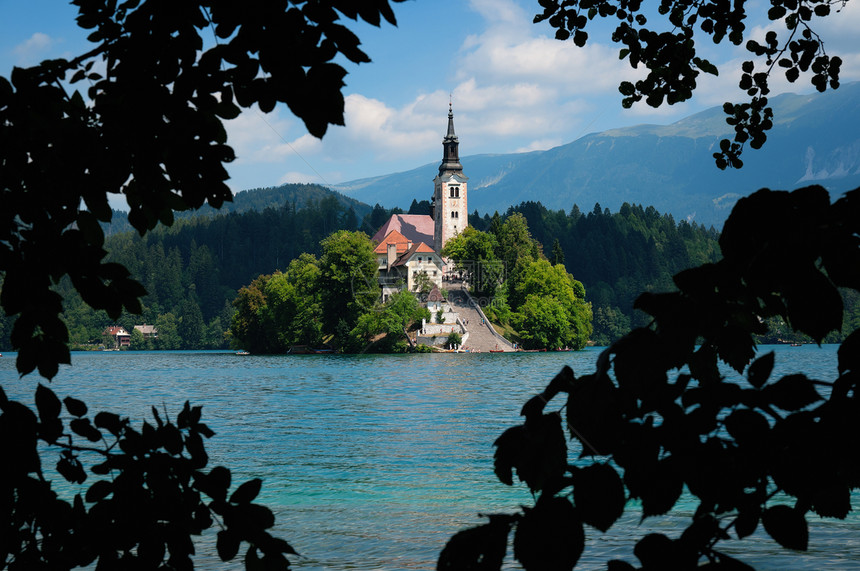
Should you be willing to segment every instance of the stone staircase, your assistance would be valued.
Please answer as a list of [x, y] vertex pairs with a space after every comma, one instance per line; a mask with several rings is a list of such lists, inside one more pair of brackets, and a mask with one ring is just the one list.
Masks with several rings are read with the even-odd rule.
[[468, 341], [464, 344], [464, 348], [472, 351], [485, 352], [500, 350], [506, 352], [515, 351], [510, 345], [500, 340], [489, 331], [490, 324], [485, 322], [482, 326], [482, 319], [480, 313], [470, 305], [462, 284], [445, 284], [449, 286], [448, 302], [456, 308], [455, 310], [466, 325], [469, 334]]

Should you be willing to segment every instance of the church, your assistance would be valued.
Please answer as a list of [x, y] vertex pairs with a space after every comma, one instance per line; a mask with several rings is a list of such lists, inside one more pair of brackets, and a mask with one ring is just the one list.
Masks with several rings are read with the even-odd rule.
[[416, 291], [417, 275], [424, 273], [436, 286], [441, 287], [445, 263], [440, 253], [446, 242], [464, 230], [468, 224], [467, 189], [468, 178], [464, 174], [459, 158], [459, 142], [454, 127], [452, 106], [449, 102], [447, 133], [443, 140], [443, 157], [437, 176], [433, 179], [434, 189], [431, 201], [431, 215], [395, 214], [371, 237], [376, 246], [374, 251], [377, 256], [380, 284], [383, 288], [383, 299], [405, 287], [411, 291]]

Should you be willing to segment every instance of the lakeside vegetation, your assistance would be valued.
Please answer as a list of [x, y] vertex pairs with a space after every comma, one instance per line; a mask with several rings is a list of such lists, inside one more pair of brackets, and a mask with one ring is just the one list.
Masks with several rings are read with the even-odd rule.
[[[605, 346], [635, 327], [645, 325], [650, 318], [632, 307], [637, 294], [643, 291], [669, 291], [675, 288], [671, 276], [684, 269], [719, 260], [718, 232], [641, 205], [625, 205], [615, 214], [597, 204], [586, 214], [575, 204], [568, 212], [548, 210], [540, 202], [524, 202], [501, 214], [470, 214], [470, 229], [460, 237], [469, 239], [466, 249], [453, 242], [449, 249], [459, 259], [505, 261], [507, 280], [498, 288], [477, 293], [493, 298], [487, 314], [509, 337], [525, 346], [581, 346], [586, 341]], [[130, 349], [230, 349], [235, 300], [261, 276], [291, 276], [293, 264], [307, 265], [305, 254], [318, 262], [326, 237], [341, 230], [371, 233], [400, 209], [360, 208], [366, 214], [359, 220], [355, 207], [338, 195], [315, 186], [319, 200], [308, 200], [302, 208], [292, 199], [276, 207], [217, 214], [184, 215], [170, 227], [159, 227], [142, 238], [132, 231], [118, 232], [126, 215], [117, 211], [105, 244], [110, 260], [126, 266], [147, 289], [140, 316], [123, 313], [117, 321], [86, 304], [66, 278], [54, 288], [65, 300], [64, 320], [70, 332], [70, 346], [75, 349], [97, 349], [105, 343], [102, 334], [106, 327], [117, 323], [132, 334]], [[590, 305], [592, 315], [562, 328], [555, 306], [528, 299], [537, 283], [563, 277], [553, 268], [560, 263], [586, 293], [574, 288], [574, 296]], [[843, 331], [830, 333], [824, 341], [837, 342], [860, 324], [860, 295], [851, 290], [841, 290], [845, 311]], [[299, 191], [309, 185], [287, 185], [250, 193], [242, 200], [258, 207]], [[790, 325], [773, 318], [761, 342], [805, 342], [810, 338], [791, 330]], [[0, 314], [0, 350], [10, 351], [11, 318]], [[155, 325], [159, 337], [147, 340], [134, 332], [134, 325]], [[279, 333], [283, 343], [292, 338], [296, 344], [316, 337]], [[429, 202], [414, 202], [408, 213], [427, 213]], [[366, 335], [385, 326], [364, 321]], [[324, 337], [331, 341], [338, 323], [329, 323]], [[526, 274], [542, 274], [541, 279], [526, 279]], [[591, 321], [593, 329], [586, 337], [586, 321]], [[263, 351], [279, 351], [278, 344]], [[343, 325], [340, 338], [346, 340]], [[349, 323], [349, 331], [359, 323]]]

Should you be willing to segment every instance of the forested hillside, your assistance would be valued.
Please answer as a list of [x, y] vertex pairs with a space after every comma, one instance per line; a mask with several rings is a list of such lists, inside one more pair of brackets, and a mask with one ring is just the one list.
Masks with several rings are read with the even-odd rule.
[[[213, 217], [230, 213], [261, 212], [269, 208], [279, 209], [289, 205], [294, 211], [314, 206], [329, 198], [334, 198], [344, 210], [352, 209], [360, 221], [372, 210], [369, 205], [348, 197], [336, 191], [314, 184], [286, 184], [276, 187], [260, 188], [240, 191], [234, 195], [232, 202], [225, 202], [218, 210], [206, 204], [198, 210], [187, 210], [174, 213], [177, 220], [185, 220], [203, 217]], [[103, 225], [106, 236], [132, 230], [125, 212], [114, 210], [111, 222]]]
[[[233, 311], [231, 304], [239, 288], [258, 275], [285, 268], [303, 252], [320, 253], [320, 240], [338, 229], [356, 230], [362, 223], [353, 209], [331, 194], [317, 202], [306, 202], [304, 209], [289, 202], [277, 208], [270, 207], [260, 211], [192, 217], [177, 220], [171, 228], [160, 227], [142, 238], [132, 231], [109, 236], [104, 244], [111, 261], [121, 262], [146, 289], [148, 294], [143, 300], [144, 311], [141, 316], [123, 315], [118, 324], [131, 332], [134, 324], [156, 325], [160, 334], [155, 342], [132, 338], [133, 347], [162, 349], [221, 348], [229, 346], [225, 336]], [[114, 323], [102, 312], [96, 312], [83, 302], [66, 280], [55, 287], [65, 299], [65, 318], [69, 327], [71, 346], [97, 346], [103, 342], [101, 335], [105, 327]], [[10, 350], [11, 320], [0, 315], [0, 350]], [[387, 212], [379, 206], [376, 216], [384, 216]]]
[[[134, 324], [154, 324], [160, 332], [158, 341], [131, 340], [141, 348], [228, 348], [227, 333], [234, 310], [231, 304], [239, 289], [257, 276], [285, 270], [303, 251], [319, 257], [321, 240], [337, 230], [361, 230], [370, 235], [394, 212], [377, 205], [361, 218], [338, 197], [327, 196], [316, 202], [307, 202], [303, 209], [288, 202], [276, 208], [180, 219], [170, 228], [160, 228], [143, 238], [130, 231], [109, 236], [105, 245], [112, 260], [124, 264], [148, 291], [142, 316], [124, 315], [118, 323], [131, 332]], [[718, 259], [717, 231], [658, 212], [654, 207], [624, 204], [615, 214], [597, 204], [587, 213], [575, 205], [569, 212], [548, 209], [538, 202], [525, 202], [498, 216], [470, 214], [470, 224], [483, 231], [519, 212], [526, 218], [530, 231], [552, 263], [563, 262], [568, 272], [584, 285], [593, 310], [594, 326], [593, 341], [604, 345], [645, 319], [631, 308], [638, 292], [675, 289], [670, 277], [682, 269]], [[57, 288], [66, 300], [66, 317], [73, 346], [102, 344], [101, 332], [112, 323], [103, 312], [92, 311], [64, 281]], [[10, 319], [0, 315], [0, 350], [9, 350]], [[849, 309], [847, 323], [860, 319], [857, 300], [845, 298]], [[430, 204], [415, 202], [409, 212], [422, 214]], [[788, 335], [788, 328], [773, 324], [777, 335]]]
[[599, 344], [605, 344], [619, 337], [633, 326], [641, 325], [644, 316], [633, 310], [633, 301], [641, 291], [668, 290], [675, 289], [670, 276], [681, 270], [709, 261], [716, 261], [719, 250], [716, 230], [683, 220], [677, 224], [670, 214], [661, 214], [653, 207], [623, 204], [619, 212], [613, 213], [597, 204], [586, 214], [575, 204], [569, 212], [548, 209], [538, 202], [525, 202], [508, 209], [506, 217], [517, 211], [524, 215], [534, 238], [542, 244], [544, 251], [551, 261], [564, 263], [568, 271], [584, 284], [594, 315], [594, 331], [592, 339]]

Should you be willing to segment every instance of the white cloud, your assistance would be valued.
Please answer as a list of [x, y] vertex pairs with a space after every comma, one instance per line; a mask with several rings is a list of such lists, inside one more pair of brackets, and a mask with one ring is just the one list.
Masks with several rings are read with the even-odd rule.
[[[398, 157], [420, 156], [440, 139], [439, 116], [441, 112], [431, 113], [428, 100], [439, 101], [438, 109], [444, 109], [444, 96], [441, 92], [429, 97], [423, 95], [401, 107], [397, 108], [388, 105], [382, 101], [355, 94], [347, 96], [345, 102], [345, 120], [346, 126], [332, 129], [331, 140], [326, 136], [326, 146], [330, 154], [337, 157], [355, 160], [369, 153], [373, 153], [377, 159], [388, 160]], [[431, 117], [435, 115], [435, 130]]]
[[[244, 110], [237, 118], [224, 122], [228, 133], [228, 142], [235, 151], [237, 158], [236, 164], [255, 163], [270, 163], [282, 161], [285, 156], [298, 153], [319, 151], [321, 145], [319, 140], [305, 132], [303, 124], [287, 110], [278, 106], [270, 113], [264, 114], [256, 107]], [[303, 133], [291, 141], [287, 137], [294, 136], [297, 131]]]
[[529, 22], [528, 15], [515, 2], [508, 0], [470, 0], [469, 5], [472, 9], [480, 14], [486, 21], [505, 25], [516, 28], [523, 28], [525, 23]]
[[38, 63], [43, 56], [58, 42], [46, 34], [41, 32], [35, 32], [32, 36], [22, 43], [14, 47], [13, 51], [19, 65], [32, 65]]

